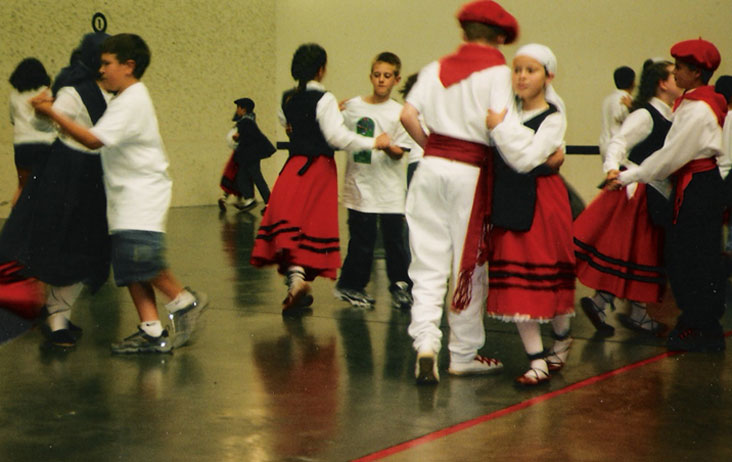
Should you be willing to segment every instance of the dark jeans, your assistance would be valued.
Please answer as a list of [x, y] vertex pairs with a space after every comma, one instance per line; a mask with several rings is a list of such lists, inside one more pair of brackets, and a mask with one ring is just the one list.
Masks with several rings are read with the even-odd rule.
[[243, 198], [254, 198], [254, 186], [255, 184], [265, 204], [269, 202], [270, 190], [262, 174], [260, 164], [261, 160], [257, 159], [252, 161], [247, 161], [239, 163], [239, 169], [236, 176], [236, 185]]
[[386, 258], [386, 264], [387, 274], [392, 288], [396, 282], [402, 281], [412, 285], [407, 272], [409, 263], [409, 259], [403, 236], [406, 221], [403, 214], [386, 214], [364, 213], [348, 209], [348, 224], [350, 236], [347, 255], [343, 264], [338, 285], [339, 287], [357, 290], [363, 290], [369, 281], [372, 267], [374, 250], [377, 234], [377, 220], [380, 225]]
[[685, 190], [683, 202], [676, 222], [667, 228], [665, 249], [666, 267], [671, 288], [681, 313], [677, 325], [682, 328], [715, 329], [719, 327], [719, 321], [724, 311], [725, 291], [726, 287], [723, 261], [721, 253], [722, 223], [723, 207], [722, 181], [716, 168], [707, 172], [696, 173]]

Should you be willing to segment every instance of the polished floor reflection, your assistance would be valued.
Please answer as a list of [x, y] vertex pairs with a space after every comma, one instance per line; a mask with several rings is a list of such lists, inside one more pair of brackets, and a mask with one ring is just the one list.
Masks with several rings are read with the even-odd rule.
[[[410, 314], [391, 309], [383, 259], [377, 261], [368, 291], [378, 299], [374, 311], [359, 311], [332, 297], [333, 282], [319, 279], [314, 285], [315, 302], [312, 314], [300, 318], [282, 317], [279, 310], [286, 286], [273, 269], [257, 270], [247, 264], [260, 214], [229, 212], [220, 216], [216, 207], [172, 208], [168, 225], [169, 263], [185, 284], [207, 292], [213, 302], [203, 318], [205, 324], [192, 343], [169, 356], [110, 356], [109, 343], [133, 332], [136, 318], [128, 293], [109, 283], [95, 296], [84, 295], [72, 319], [84, 328], [84, 335], [73, 352], [46, 348], [37, 329], [18, 325], [4, 312], [0, 318], [2, 332], [23, 333], [0, 346], [0, 461], [172, 460], [197, 461], [343, 461], [347, 460], [450, 461], [497, 460], [525, 461], [692, 460], [732, 460], [731, 360], [724, 354], [667, 355], [662, 339], [636, 334], [618, 325], [614, 337], [599, 338], [581, 312], [573, 322], [575, 342], [567, 367], [546, 386], [530, 390], [516, 389], [512, 379], [524, 371], [526, 360], [514, 326], [490, 320], [486, 322], [487, 342], [483, 352], [503, 359], [506, 370], [494, 376], [458, 378], [447, 376], [445, 350], [440, 358], [442, 381], [437, 387], [416, 387], [413, 378], [414, 354], [406, 331]], [[671, 306], [655, 307], [661, 317], [673, 318]], [[729, 312], [725, 319], [726, 330], [732, 329]], [[579, 286], [577, 297], [590, 292]]]

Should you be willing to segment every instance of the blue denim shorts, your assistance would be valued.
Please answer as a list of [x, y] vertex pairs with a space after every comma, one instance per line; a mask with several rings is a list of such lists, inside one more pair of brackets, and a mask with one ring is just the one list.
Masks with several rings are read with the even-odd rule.
[[126, 286], [134, 282], [140, 282], [152, 280], [168, 267], [165, 257], [165, 234], [160, 232], [133, 230], [125, 230], [111, 233], [112, 265], [116, 286]]

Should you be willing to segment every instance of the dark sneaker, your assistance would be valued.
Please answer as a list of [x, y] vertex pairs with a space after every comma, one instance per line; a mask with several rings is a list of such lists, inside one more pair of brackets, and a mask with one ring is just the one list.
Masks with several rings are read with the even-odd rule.
[[162, 334], [158, 337], [153, 337], [144, 332], [142, 329], [138, 328], [138, 331], [126, 338], [121, 342], [111, 344], [111, 353], [116, 354], [158, 353], [171, 353], [173, 348], [172, 342], [170, 340], [167, 330], [163, 330]]
[[345, 288], [336, 286], [333, 293], [335, 297], [348, 302], [353, 306], [359, 308], [364, 308], [368, 309], [372, 308], [375, 300], [367, 295], [364, 291]]
[[76, 346], [77, 338], [71, 333], [70, 329], [61, 329], [54, 331], [49, 330], [47, 334], [45, 334], [48, 342], [55, 346], [65, 348], [72, 348]]
[[667, 349], [671, 351], [702, 352], [720, 352], [726, 349], [725, 338], [720, 329], [708, 329], [686, 328], [684, 329], [674, 329], [669, 335], [667, 342]]
[[170, 327], [172, 331], [173, 347], [177, 348], [182, 346], [188, 342], [196, 328], [199, 317], [208, 305], [208, 298], [206, 294], [201, 292], [195, 292], [187, 288], [190, 293], [194, 295], [195, 299], [191, 304], [175, 312], [169, 313], [168, 317], [170, 321]]
[[409, 288], [408, 283], [402, 281], [395, 283], [394, 287], [390, 290], [392, 299], [392, 307], [398, 309], [408, 311], [406, 310], [410, 310], [413, 303], [413, 298], [410, 292]]
[[67, 348], [74, 347], [76, 343], [81, 337], [83, 333], [82, 328], [74, 324], [70, 321], [67, 322], [67, 328], [54, 331], [51, 331], [47, 323], [47, 319], [49, 314], [46, 306], [43, 306], [40, 311], [40, 328], [41, 332], [52, 345]]
[[435, 353], [430, 351], [428, 352], [425, 351], [418, 354], [417, 360], [415, 366], [415, 376], [417, 384], [436, 384], [440, 381], [437, 363], [437, 357]]
[[234, 203], [234, 206], [240, 211], [245, 212], [243, 211], [248, 211], [256, 207], [257, 203], [255, 199], [251, 198], [249, 199], [244, 199], [238, 202]]

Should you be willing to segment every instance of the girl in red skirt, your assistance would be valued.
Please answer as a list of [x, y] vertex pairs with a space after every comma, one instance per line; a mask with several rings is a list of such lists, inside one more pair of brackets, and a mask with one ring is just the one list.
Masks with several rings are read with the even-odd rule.
[[[642, 332], [657, 333], [666, 327], [649, 317], [645, 303], [660, 301], [665, 285], [662, 259], [664, 206], [670, 211], [670, 204], [660, 191], [670, 191], [670, 187], [659, 182], [650, 184], [635, 183], [618, 190], [604, 190], [575, 221], [574, 234], [578, 278], [584, 285], [596, 289], [594, 296], [581, 298], [581, 307], [598, 331], [611, 335], [615, 329], [606, 322], [605, 308], [608, 304], [614, 309], [614, 297], [630, 300], [631, 316], [620, 316], [621, 322], [628, 327]], [[681, 93], [672, 74], [673, 64], [663, 60], [656, 62], [649, 60], [644, 66], [638, 95], [633, 102], [631, 115], [624, 121], [620, 131], [610, 142], [603, 168], [607, 175], [606, 185], [618, 176], [621, 165], [639, 164], [652, 153], [662, 147], [671, 123], [671, 105]]]
[[292, 58], [291, 74], [298, 83], [297, 88], [284, 93], [281, 106], [280, 119], [290, 138], [289, 157], [273, 187], [269, 203], [257, 234], [251, 258], [251, 264], [258, 267], [276, 263], [279, 273], [287, 276], [288, 292], [282, 306], [283, 311], [309, 306], [313, 301], [308, 283], [318, 275], [336, 280], [337, 270], [341, 265], [338, 225], [337, 192], [337, 174], [334, 156], [334, 149], [353, 151], [388, 148], [390, 142], [386, 133], [374, 138], [364, 137], [348, 130], [344, 124], [335, 95], [326, 91], [321, 83], [326, 73], [327, 53], [318, 44], [304, 44], [299, 47]]
[[[556, 58], [548, 47], [531, 43], [519, 49], [513, 61], [512, 83], [517, 99], [516, 116], [502, 122], [502, 115], [489, 113], [486, 123], [501, 154], [494, 163], [495, 172], [489, 269], [488, 315], [502, 320], [515, 322], [530, 362], [530, 369], [515, 380], [519, 385], [532, 386], [547, 382], [550, 377], [549, 372], [561, 369], [565, 364], [571, 343], [569, 318], [574, 314], [575, 263], [571, 237], [572, 218], [567, 189], [557, 171], [556, 159], [562, 159], [563, 153], [553, 154], [563, 146], [566, 123], [564, 104], [550, 84], [556, 71]], [[539, 323], [550, 323], [556, 341], [548, 351], [544, 350]]]

